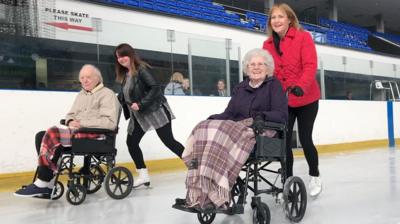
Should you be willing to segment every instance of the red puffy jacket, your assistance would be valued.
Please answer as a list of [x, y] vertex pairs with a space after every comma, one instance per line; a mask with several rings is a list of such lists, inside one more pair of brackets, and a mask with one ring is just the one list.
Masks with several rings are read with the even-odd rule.
[[282, 55], [278, 54], [273, 42], [273, 36], [269, 37], [263, 44], [263, 49], [266, 49], [273, 56], [275, 64], [275, 70], [274, 74], [281, 83], [285, 91], [288, 87], [295, 86], [299, 86], [304, 90], [304, 95], [300, 97], [294, 96], [293, 94], [289, 94], [288, 103], [290, 107], [300, 107], [312, 103], [320, 98], [320, 90], [316, 79], [317, 61], [317, 57], [315, 45], [309, 33], [308, 32], [290, 27], [285, 37], [280, 40], [280, 48]]

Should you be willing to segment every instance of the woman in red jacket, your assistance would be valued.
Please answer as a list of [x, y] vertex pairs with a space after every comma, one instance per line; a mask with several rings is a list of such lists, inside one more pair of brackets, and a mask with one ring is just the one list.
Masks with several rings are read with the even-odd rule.
[[263, 48], [269, 51], [273, 57], [275, 62], [275, 76], [281, 83], [284, 89], [288, 91], [289, 119], [288, 130], [287, 171], [287, 176], [293, 176], [293, 156], [291, 142], [293, 128], [296, 118], [298, 123], [300, 141], [303, 147], [304, 153], [309, 166], [309, 173], [310, 177], [309, 192], [311, 196], [316, 196], [322, 191], [322, 184], [318, 167], [318, 153], [314, 145], [312, 138], [313, 125], [318, 111], [318, 101], [320, 97], [320, 90], [316, 80], [317, 60], [317, 56], [315, 46], [310, 34], [302, 29], [294, 12], [286, 3], [275, 4], [269, 11], [268, 34], [269, 38], [263, 43]]

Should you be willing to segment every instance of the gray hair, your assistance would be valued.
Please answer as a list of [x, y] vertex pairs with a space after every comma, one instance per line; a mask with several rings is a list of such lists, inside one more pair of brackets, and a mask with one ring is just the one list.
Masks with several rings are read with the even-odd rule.
[[99, 78], [99, 84], [102, 83], [103, 83], [103, 78], [101, 73], [99, 69], [95, 66], [91, 64], [87, 64], [83, 65], [80, 71], [80, 73], [84, 70], [86, 69], [90, 69], [92, 73], [93, 74]]
[[273, 75], [274, 69], [274, 61], [270, 53], [266, 50], [260, 49], [261, 48], [256, 48], [247, 52], [243, 59], [242, 63], [242, 67], [243, 71], [247, 76], [248, 72], [248, 66], [250, 61], [253, 57], [260, 56], [264, 58], [264, 62], [267, 67], [267, 75], [268, 77]]

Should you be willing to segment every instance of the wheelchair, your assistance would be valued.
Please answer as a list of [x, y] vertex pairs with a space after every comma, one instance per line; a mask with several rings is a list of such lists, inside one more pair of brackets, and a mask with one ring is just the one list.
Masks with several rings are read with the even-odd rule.
[[[272, 122], [264, 122], [262, 130], [273, 130], [277, 132], [273, 138], [265, 136], [261, 133], [256, 133], [256, 144], [248, 159], [241, 169], [241, 173], [245, 173], [245, 177], [238, 176], [231, 190], [231, 197], [229, 205], [226, 209], [215, 208], [207, 209], [209, 208], [188, 207], [184, 206], [185, 200], [181, 199], [176, 199], [175, 204], [171, 207], [191, 213], [196, 213], [198, 219], [201, 224], [211, 224], [215, 218], [217, 213], [221, 213], [229, 215], [243, 214], [247, 195], [249, 190], [253, 192], [253, 196], [250, 204], [253, 211], [252, 215], [254, 224], [269, 224], [271, 216], [269, 208], [267, 204], [261, 201], [260, 194], [269, 194], [274, 197], [276, 203], [281, 203], [280, 194], [283, 199], [283, 207], [286, 217], [292, 222], [300, 222], [304, 216], [307, 205], [307, 193], [304, 183], [300, 177], [294, 176], [286, 177], [286, 139], [287, 127], [283, 124]], [[276, 169], [269, 168], [274, 161], [280, 164], [280, 168]], [[269, 173], [273, 176], [272, 180], [263, 176], [261, 172]], [[265, 189], [261, 189], [260, 181], [268, 187]], [[280, 180], [281, 184], [276, 184]]]
[[[106, 137], [103, 139], [93, 139], [71, 138], [72, 143], [71, 147], [62, 147], [60, 158], [57, 163], [57, 172], [55, 176], [55, 183], [50, 195], [44, 195], [38, 198], [54, 200], [58, 199], [63, 195], [65, 190], [63, 183], [58, 179], [62, 175], [68, 175], [66, 197], [68, 202], [74, 205], [80, 205], [85, 199], [87, 194], [91, 194], [97, 192], [103, 184], [107, 194], [114, 199], [122, 199], [129, 195], [132, 190], [134, 180], [132, 174], [126, 167], [115, 167], [115, 159], [117, 152], [115, 147], [116, 133], [118, 132], [106, 129], [92, 128], [82, 128], [77, 131], [80, 133], [93, 133], [102, 134]], [[41, 141], [46, 131], [39, 131], [35, 137], [35, 143], [37, 154], [39, 154]], [[76, 164], [74, 160], [76, 156], [84, 156], [84, 165], [79, 171], [75, 171]], [[37, 168], [32, 182], [35, 181], [38, 175], [38, 168]], [[61, 124], [66, 123], [62, 119]]]

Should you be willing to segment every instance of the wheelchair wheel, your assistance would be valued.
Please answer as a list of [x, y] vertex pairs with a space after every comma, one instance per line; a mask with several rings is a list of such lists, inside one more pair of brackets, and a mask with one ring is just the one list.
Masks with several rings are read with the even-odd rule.
[[304, 183], [300, 177], [294, 176], [290, 176], [285, 182], [283, 191], [284, 207], [285, 213], [288, 219], [293, 222], [297, 222], [301, 221], [305, 213], [307, 204], [307, 196], [306, 189]]
[[91, 194], [96, 192], [100, 189], [102, 184], [104, 180], [104, 175], [105, 177], [103, 170], [98, 165], [94, 164], [93, 163], [90, 167], [89, 173], [87, 178], [83, 177], [83, 185], [86, 189], [87, 194]]
[[236, 181], [232, 188], [231, 193], [232, 205], [239, 204], [243, 204], [244, 202], [246, 192], [244, 192], [245, 188], [245, 183], [239, 176], [236, 180]]
[[56, 200], [60, 198], [63, 194], [64, 192], [64, 188], [63, 184], [59, 181], [57, 181], [54, 186], [54, 188], [51, 196], [51, 200]]
[[214, 220], [216, 216], [216, 213], [197, 213], [197, 215], [198, 219], [201, 224], [211, 224]]
[[253, 224], [269, 224], [270, 222], [271, 217], [269, 208], [266, 203], [261, 203], [259, 204], [253, 208]]
[[131, 173], [127, 168], [123, 167], [113, 167], [108, 173], [105, 178], [104, 185], [106, 191], [109, 196], [114, 199], [122, 199], [129, 195], [132, 189], [133, 183], [133, 177]]
[[81, 185], [79, 185], [71, 184], [68, 189], [66, 194], [67, 200], [70, 203], [74, 205], [78, 205], [82, 203], [85, 200], [86, 196], [86, 189]]

